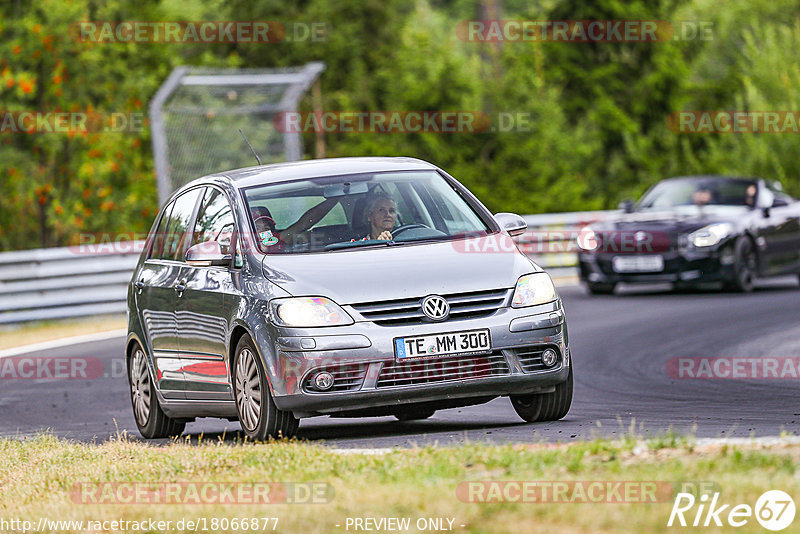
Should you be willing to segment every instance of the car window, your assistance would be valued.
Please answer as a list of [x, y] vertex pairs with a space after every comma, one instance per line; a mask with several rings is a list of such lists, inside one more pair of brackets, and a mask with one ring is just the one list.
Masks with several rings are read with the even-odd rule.
[[443, 240], [470, 235], [487, 235], [491, 227], [440, 173], [433, 171], [399, 171], [368, 174], [332, 176], [253, 186], [244, 190], [245, 197], [262, 252], [272, 254], [330, 251], [389, 241], [400, 242]]
[[752, 205], [757, 187], [756, 181], [721, 177], [699, 177], [668, 180], [661, 182], [651, 189], [642, 199], [639, 205], [639, 209], [648, 209], [669, 208], [680, 206], [713, 205], [736, 206], [743, 206]]
[[773, 205], [787, 205], [795, 202], [795, 199], [770, 183], [767, 183], [767, 188], [773, 193], [774, 197]]
[[215, 188], [209, 187], [206, 191], [197, 218], [192, 241], [192, 245], [212, 241], [220, 242], [222, 254], [231, 254], [231, 241], [234, 230], [234, 219], [230, 205], [225, 196], [221, 191]]
[[[269, 199], [259, 202], [254, 202], [250, 207], [264, 207], [268, 209], [278, 229], [287, 228], [296, 222], [300, 215], [325, 200], [323, 196], [292, 196], [294, 197]], [[341, 224], [347, 224], [347, 216], [342, 206], [338, 203], [333, 209], [311, 228]]]
[[156, 230], [152, 239], [153, 243], [148, 258], [161, 259], [165, 240], [166, 231], [166, 227], [170, 219], [171, 212], [174, 206], [174, 201], [165, 208]]
[[181, 195], [175, 200], [173, 209], [166, 230], [163, 250], [159, 259], [182, 261], [188, 239], [186, 237], [192, 233], [187, 232], [189, 223], [193, 214], [197, 199], [201, 190], [198, 188], [189, 191]]

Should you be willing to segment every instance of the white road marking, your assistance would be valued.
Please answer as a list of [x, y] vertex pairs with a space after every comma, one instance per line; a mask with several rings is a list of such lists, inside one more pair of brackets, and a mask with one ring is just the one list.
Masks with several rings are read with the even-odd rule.
[[99, 341], [121, 337], [125, 337], [128, 332], [127, 328], [114, 330], [59, 339], [0, 350], [0, 359], [13, 356], [79, 344], [90, 342]]

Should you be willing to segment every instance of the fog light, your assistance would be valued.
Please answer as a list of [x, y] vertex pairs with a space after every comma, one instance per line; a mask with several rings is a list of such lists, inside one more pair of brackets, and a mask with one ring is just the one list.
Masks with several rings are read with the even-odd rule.
[[553, 367], [557, 362], [558, 356], [556, 351], [550, 348], [547, 349], [542, 352], [542, 360], [543, 364], [547, 367]]
[[326, 372], [320, 372], [315, 376], [314, 381], [315, 386], [318, 390], [323, 391], [327, 391], [333, 386], [334, 382], [334, 378], [330, 373]]

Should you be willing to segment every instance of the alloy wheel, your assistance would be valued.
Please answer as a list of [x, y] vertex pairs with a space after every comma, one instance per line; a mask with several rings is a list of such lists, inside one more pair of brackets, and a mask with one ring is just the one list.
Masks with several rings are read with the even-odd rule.
[[131, 364], [130, 379], [133, 404], [134, 410], [134, 414], [139, 425], [146, 426], [150, 415], [151, 397], [152, 390], [150, 380], [150, 376], [147, 367], [143, 351], [138, 348], [135, 353]]
[[236, 372], [236, 401], [242, 424], [249, 431], [254, 431], [258, 424], [261, 410], [262, 395], [258, 367], [253, 353], [249, 348], [244, 348], [239, 355]]

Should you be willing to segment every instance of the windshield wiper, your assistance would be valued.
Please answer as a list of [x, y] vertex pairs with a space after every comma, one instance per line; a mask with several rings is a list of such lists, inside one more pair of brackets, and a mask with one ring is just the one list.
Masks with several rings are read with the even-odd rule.
[[325, 246], [324, 250], [328, 251], [335, 250], [355, 248], [363, 248], [372, 247], [370, 248], [389, 246], [395, 243], [394, 242], [382, 240], [362, 240], [360, 241], [354, 241], [334, 243]]

